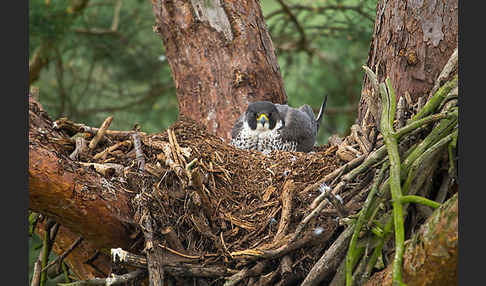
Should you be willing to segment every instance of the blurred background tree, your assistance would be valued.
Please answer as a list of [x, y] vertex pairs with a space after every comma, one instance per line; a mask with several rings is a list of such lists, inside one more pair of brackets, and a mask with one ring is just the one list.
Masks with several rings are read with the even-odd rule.
[[[145, 0], [124, 1], [120, 0], [30, 0], [29, 5], [29, 83], [39, 89], [39, 99], [52, 119], [63, 117], [92, 126], [99, 126], [107, 116], [114, 116], [111, 129], [128, 130], [136, 124], [140, 124], [142, 131], [150, 133], [163, 131], [177, 119], [178, 105], [170, 69], [166, 59], [161, 39], [153, 32], [154, 18], [151, 4]], [[375, 17], [376, 0], [260, 0], [270, 34], [275, 47], [290, 106], [299, 106], [306, 103], [313, 107], [316, 113], [325, 95], [329, 96], [324, 120], [317, 140], [319, 145], [327, 143], [327, 139], [331, 134], [345, 135], [356, 118], [363, 77], [361, 66], [366, 64]], [[29, 240], [30, 252], [30, 270], [39, 253], [39, 239]]]

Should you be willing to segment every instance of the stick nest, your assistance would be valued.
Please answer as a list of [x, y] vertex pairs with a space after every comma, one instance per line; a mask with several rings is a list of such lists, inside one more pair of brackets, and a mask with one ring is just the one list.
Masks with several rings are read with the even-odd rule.
[[[227, 144], [222, 139], [211, 134], [196, 122], [181, 115], [178, 120], [167, 131], [150, 135], [138, 133], [140, 144], [139, 151], [130, 132], [126, 134], [107, 134], [91, 152], [80, 152], [79, 157], [87, 164], [95, 163], [114, 167], [114, 171], [104, 175], [126, 182], [127, 188], [137, 193], [133, 200], [136, 221], [147, 232], [143, 220], [149, 218], [151, 223], [152, 246], [166, 252], [169, 258], [176, 262], [223, 266], [237, 271], [262, 258], [273, 260], [289, 254], [292, 258], [292, 271], [303, 275], [309, 271], [328, 245], [327, 241], [332, 237], [339, 225], [338, 215], [331, 203], [307, 224], [298, 236], [294, 235], [301, 222], [315, 207], [310, 205], [322, 192], [318, 187], [310, 187], [346, 163], [338, 153], [338, 145], [315, 146], [311, 153], [274, 151], [267, 155], [257, 151], [241, 150]], [[365, 196], [354, 196], [364, 187], [358, 182], [364, 180], [363, 175], [346, 185], [340, 192], [344, 204], [361, 203]], [[56, 120], [57, 128], [68, 130], [72, 133], [81, 132], [83, 128], [76, 128], [66, 119]], [[108, 149], [118, 144], [116, 149]], [[332, 186], [334, 182], [325, 182]]]

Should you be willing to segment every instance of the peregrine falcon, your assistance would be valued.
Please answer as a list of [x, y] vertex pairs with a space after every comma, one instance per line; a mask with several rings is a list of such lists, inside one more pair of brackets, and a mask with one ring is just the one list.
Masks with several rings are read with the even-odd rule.
[[236, 121], [232, 130], [232, 139], [230, 144], [240, 149], [253, 150], [257, 150], [266, 153], [276, 150], [307, 152], [311, 151], [315, 143], [316, 136], [319, 129], [327, 99], [326, 95], [320, 108], [318, 115], [316, 119], [312, 108], [306, 104], [298, 108], [294, 108], [287, 105], [275, 104], [268, 101], [258, 101], [249, 104], [246, 111]]

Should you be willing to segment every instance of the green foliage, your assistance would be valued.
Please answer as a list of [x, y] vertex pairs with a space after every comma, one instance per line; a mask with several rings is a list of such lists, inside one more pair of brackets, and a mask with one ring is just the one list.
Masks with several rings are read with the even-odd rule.
[[52, 2], [47, 6], [44, 1], [29, 1], [29, 31], [30, 35], [29, 39], [30, 43], [29, 47], [29, 51], [32, 52], [34, 48], [40, 44], [40, 39], [57, 40], [62, 40], [68, 30], [68, 26], [72, 23], [72, 16], [65, 13], [69, 5], [69, 1], [56, 1]]

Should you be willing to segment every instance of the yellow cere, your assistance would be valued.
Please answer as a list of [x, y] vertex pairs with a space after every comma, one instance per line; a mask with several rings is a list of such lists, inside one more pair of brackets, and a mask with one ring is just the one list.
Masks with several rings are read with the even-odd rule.
[[261, 113], [258, 117], [257, 120], [259, 121], [262, 117], [265, 118], [266, 122], [267, 121], [269, 120], [266, 114], [265, 113]]

